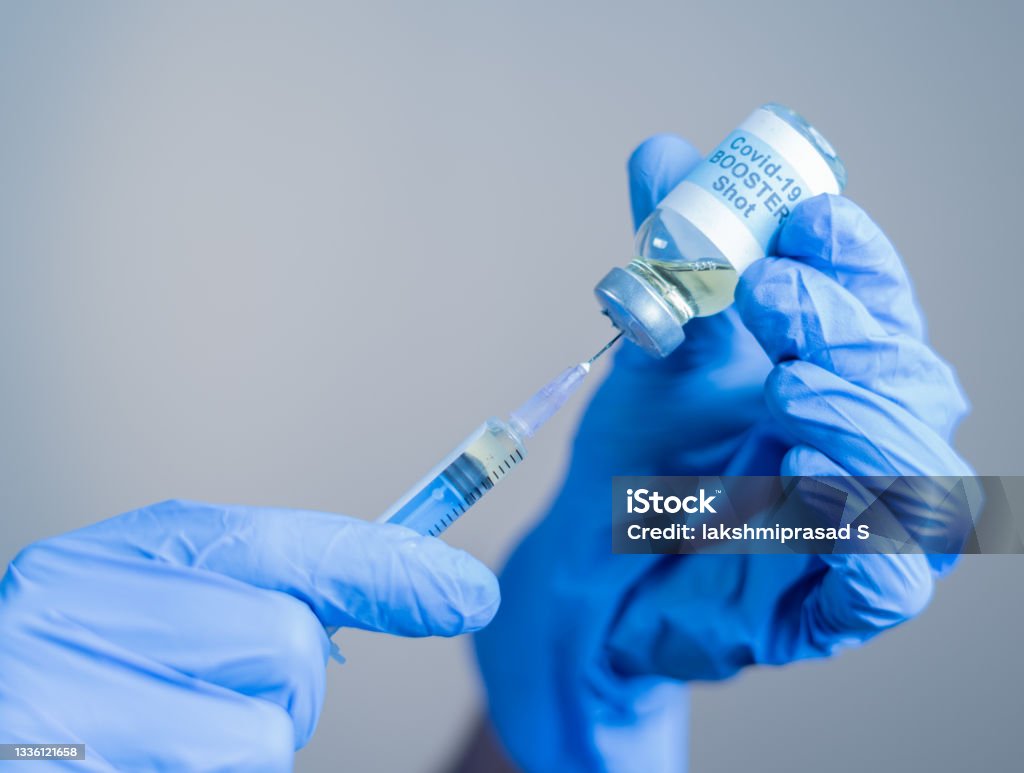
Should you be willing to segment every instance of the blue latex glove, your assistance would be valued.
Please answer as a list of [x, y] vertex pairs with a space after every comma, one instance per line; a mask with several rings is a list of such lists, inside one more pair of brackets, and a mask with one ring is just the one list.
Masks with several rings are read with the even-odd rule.
[[[781, 257], [757, 262], [744, 273], [733, 309], [687, 324], [687, 342], [663, 362], [625, 345], [583, 419], [565, 486], [548, 514], [516, 549], [503, 573], [503, 610], [476, 642], [494, 725], [514, 759], [526, 770], [679, 770], [685, 768], [685, 702], [680, 680], [727, 677], [749, 663], [784, 663], [832, 653], [842, 646], [856, 644], [920, 611], [930, 595], [934, 570], [923, 556], [698, 556], [690, 557], [612, 556], [610, 504], [612, 475], [695, 474], [970, 474], [947, 441], [967, 407], [951, 371], [923, 342], [923, 324], [898, 256], [880, 231], [854, 204], [837, 197], [819, 197], [796, 209], [778, 240]], [[639, 223], [699, 158], [695, 150], [677, 137], [656, 137], [641, 146], [629, 161], [634, 218]]]
[[318, 513], [168, 502], [126, 514], [25, 548], [9, 566], [0, 590], [0, 743], [85, 743], [86, 761], [65, 763], [73, 771], [291, 771], [294, 751], [310, 739], [322, 706], [330, 644], [324, 626], [346, 626], [407, 636], [455, 635], [486, 626], [499, 602], [496, 580], [488, 569], [465, 553], [401, 527]]

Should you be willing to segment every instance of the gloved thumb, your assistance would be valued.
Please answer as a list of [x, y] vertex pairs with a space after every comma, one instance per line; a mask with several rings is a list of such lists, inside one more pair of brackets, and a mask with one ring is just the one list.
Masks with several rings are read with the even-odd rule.
[[669, 134], [659, 134], [649, 138], [639, 145], [630, 156], [627, 166], [629, 178], [630, 196], [634, 228], [638, 228], [659, 203], [702, 159], [700, 152], [688, 142], [680, 137]]
[[259, 588], [284, 592], [305, 602], [325, 626], [352, 627], [407, 636], [454, 635], [478, 630], [489, 622], [497, 610], [500, 598], [497, 580], [490, 570], [471, 556], [434, 538], [421, 536], [404, 527], [315, 512], [169, 501], [134, 511], [34, 546], [36, 567], [52, 552], [55, 562], [70, 552], [112, 559], [145, 559], [220, 574]]

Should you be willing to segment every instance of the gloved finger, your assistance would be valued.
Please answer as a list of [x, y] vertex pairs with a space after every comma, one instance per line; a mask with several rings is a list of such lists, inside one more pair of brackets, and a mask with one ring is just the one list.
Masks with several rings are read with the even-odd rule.
[[931, 598], [934, 580], [926, 555], [917, 554], [850, 554], [838, 556], [823, 556], [829, 567], [791, 619], [783, 618], [781, 625], [792, 629], [793, 633], [804, 637], [824, 655], [830, 655], [846, 647], [861, 644], [879, 633], [919, 614]]
[[954, 476], [971, 475], [970, 468], [932, 428], [898, 405], [873, 392], [843, 379], [832, 372], [808, 362], [796, 360], [780, 363], [770, 372], [765, 388], [767, 407], [778, 423], [800, 443], [818, 449], [855, 476], [915, 475]]
[[257, 587], [286, 593], [306, 603], [325, 626], [353, 627], [408, 636], [455, 635], [480, 629], [491, 620], [499, 604], [498, 582], [491, 571], [464, 551], [457, 550], [434, 538], [424, 537], [402, 527], [316, 512], [170, 501], [134, 511], [56, 539], [82, 542], [99, 555], [138, 557], [221, 574]]
[[651, 137], [640, 144], [631, 155], [627, 164], [634, 228], [638, 228], [656, 206], [702, 159], [702, 154], [688, 142], [680, 137], [669, 134], [659, 134]]
[[[879, 633], [919, 614], [927, 604], [933, 591], [933, 578], [930, 557], [921, 553], [865, 553], [849, 552], [817, 556], [827, 568], [809, 591], [802, 604], [790, 606], [788, 615], [782, 617], [780, 627], [791, 631], [780, 636], [781, 643], [796, 635], [811, 645], [822, 655], [831, 655], [843, 648], [861, 644]], [[834, 481], [833, 485], [842, 486], [852, 473], [847, 467], [845, 452], [842, 464], [809, 445], [796, 445], [784, 458], [781, 469], [783, 476], [820, 476]], [[885, 531], [899, 541], [908, 535], [896, 512], [889, 512]], [[870, 495], [855, 481], [849, 481], [855, 487], [849, 491], [854, 500]], [[833, 375], [821, 370], [824, 378], [835, 379]], [[867, 507], [868, 499], [861, 499], [860, 504]], [[796, 370], [807, 370], [815, 366], [807, 366]]]
[[637, 586], [607, 643], [610, 657], [624, 673], [639, 676], [659, 675], [685, 680], [716, 680], [728, 678], [750, 664], [784, 664], [808, 657], [831, 655], [844, 646], [860, 643], [918, 613], [926, 604], [932, 592], [932, 575], [923, 556], [858, 555], [834, 557], [831, 566], [811, 555], [746, 555], [728, 556], [701, 554], [663, 562]]
[[[56, 609], [49, 616], [34, 616], [35, 632], [5, 629], [5, 637], [30, 636], [30, 642], [20, 649], [18, 666], [3, 670], [3, 699], [0, 703], [0, 725], [6, 738], [23, 742], [53, 743], [39, 733], [54, 730], [62, 742], [87, 744], [86, 770], [242, 770], [283, 772], [291, 769], [296, 740], [291, 719], [280, 706], [208, 683], [136, 654], [85, 627], [67, 622]], [[116, 701], [116, 715], [131, 721], [112, 721], [108, 701]], [[70, 685], [66, 678], [51, 678], [57, 663], [60, 674], [74, 675]], [[46, 628], [45, 635], [37, 635], [40, 627]], [[80, 769], [77, 761], [68, 770]]]
[[882, 231], [860, 207], [844, 197], [824, 193], [799, 204], [780, 230], [777, 243], [777, 254], [800, 259], [837, 281], [861, 301], [887, 333], [906, 335], [920, 340], [924, 339], [925, 325], [915, 300], [909, 277], [895, 248]]
[[[852, 477], [849, 471], [817, 449], [803, 444], [792, 447], [782, 460], [781, 471], [782, 476], [812, 476], [828, 482], [829, 487], [845, 493], [845, 500], [837, 506], [836, 502], [827, 503], [821, 512], [841, 512], [845, 523], [863, 523], [869, 526], [872, 536], [869, 544], [855, 540], [848, 545], [837, 546], [849, 552], [924, 552], [933, 571], [942, 576], [953, 568], [973, 525], [972, 513], [980, 511], [980, 502], [971, 503], [971, 484], [955, 477], [907, 476], [903, 477], [885, 476]], [[821, 556], [827, 562], [830, 557]]]
[[276, 703], [291, 716], [298, 745], [304, 745], [312, 734], [323, 703], [326, 686], [326, 664], [330, 646], [323, 626], [308, 605], [285, 593], [263, 590], [222, 575], [140, 557], [97, 555], [88, 546], [71, 541], [51, 540], [28, 547], [12, 562], [8, 590], [19, 595], [27, 605], [62, 609], [62, 616], [55, 626], [58, 637], [64, 627], [83, 628], [139, 658], [161, 664], [183, 674], [244, 694]]
[[904, 334], [890, 334], [855, 294], [814, 267], [789, 258], [766, 258], [753, 264], [743, 275], [737, 290], [736, 306], [744, 322], [773, 362], [801, 359], [831, 371], [847, 381], [875, 392], [896, 404], [947, 437], [968, 408], [951, 369], [920, 339]]

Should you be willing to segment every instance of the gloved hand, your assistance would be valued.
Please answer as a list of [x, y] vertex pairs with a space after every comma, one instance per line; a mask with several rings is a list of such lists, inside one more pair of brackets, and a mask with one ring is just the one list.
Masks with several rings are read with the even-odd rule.
[[496, 580], [489, 570], [467, 554], [399, 527], [320, 513], [166, 502], [29, 546], [12, 561], [0, 585], [0, 743], [85, 743], [86, 760], [67, 764], [74, 771], [224, 770], [291, 771], [294, 751], [307, 743], [316, 725], [325, 692], [325, 665], [331, 647], [324, 626], [352, 627], [407, 636], [455, 635], [486, 626], [500, 602]]
[[[853, 203], [838, 197], [818, 197], [797, 208], [779, 237], [779, 257], [756, 262], [742, 276], [735, 307], [717, 316], [688, 323], [686, 343], [665, 361], [656, 361], [625, 345], [583, 419], [565, 486], [548, 514], [516, 549], [503, 573], [503, 610], [476, 642], [493, 723], [514, 759], [526, 770], [677, 770], [685, 768], [685, 718], [681, 680], [725, 677], [752, 663], [778, 663], [827, 654], [862, 641], [920, 611], [930, 595], [934, 570], [923, 556], [619, 556], [610, 554], [612, 475], [893, 474], [969, 475], [969, 468], [948, 445], [951, 433], [967, 407], [951, 371], [924, 343], [922, 321], [897, 254], [875, 225]], [[634, 214], [638, 221], [684, 176], [698, 155], [681, 140], [662, 137], [645, 142], [630, 161]], [[949, 564], [936, 557], [936, 570]]]

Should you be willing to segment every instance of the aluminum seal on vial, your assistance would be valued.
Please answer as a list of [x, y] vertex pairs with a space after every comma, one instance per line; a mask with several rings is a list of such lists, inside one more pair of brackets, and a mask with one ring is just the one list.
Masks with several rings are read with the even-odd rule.
[[623, 332], [627, 338], [655, 357], [665, 357], [683, 342], [685, 335], [678, 316], [659, 293], [649, 284], [627, 270], [615, 267], [595, 286], [595, 293], [601, 306], [616, 327]]

